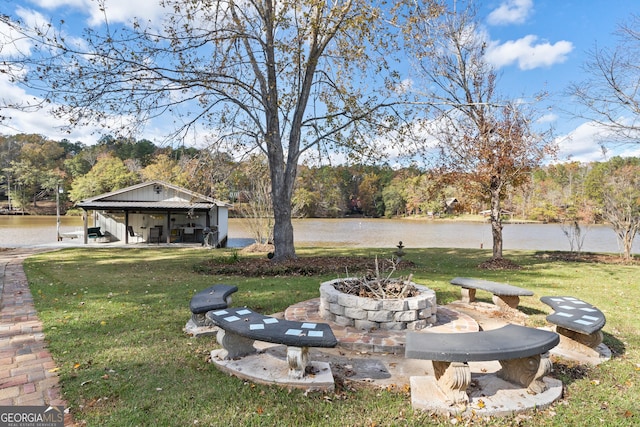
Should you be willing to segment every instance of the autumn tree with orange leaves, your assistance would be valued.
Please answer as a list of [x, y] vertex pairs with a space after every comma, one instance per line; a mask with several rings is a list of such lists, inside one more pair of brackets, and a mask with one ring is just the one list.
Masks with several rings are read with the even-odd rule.
[[[437, 19], [415, 21], [407, 29], [407, 42], [415, 52], [425, 93], [434, 113], [422, 122], [427, 134], [423, 153], [435, 162], [441, 176], [465, 180], [467, 186], [477, 189], [489, 204], [493, 246], [493, 260], [503, 257], [502, 219], [502, 202], [509, 191], [530, 179], [530, 173], [548, 155], [554, 152], [550, 131], [536, 132], [533, 127], [536, 114], [535, 103], [527, 103], [501, 98], [497, 93], [497, 72], [486, 58], [486, 44], [481, 35], [472, 2], [463, 10], [447, 10]], [[419, 42], [428, 36], [429, 44]]]

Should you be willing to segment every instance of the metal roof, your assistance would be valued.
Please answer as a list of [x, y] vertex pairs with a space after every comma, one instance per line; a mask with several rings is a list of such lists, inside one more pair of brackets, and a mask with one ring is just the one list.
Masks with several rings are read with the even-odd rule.
[[206, 203], [198, 202], [194, 203], [184, 202], [179, 202], [161, 201], [157, 202], [141, 201], [85, 201], [77, 204], [77, 206], [86, 209], [110, 209], [133, 210], [210, 210], [218, 205], [215, 203]]

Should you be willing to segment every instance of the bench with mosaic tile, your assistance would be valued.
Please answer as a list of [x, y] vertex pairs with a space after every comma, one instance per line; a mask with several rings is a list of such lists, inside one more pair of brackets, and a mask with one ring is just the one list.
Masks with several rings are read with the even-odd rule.
[[331, 348], [337, 346], [337, 340], [328, 324], [307, 322], [290, 321], [260, 314], [247, 308], [228, 308], [206, 312], [206, 318], [221, 329], [217, 336], [217, 341], [223, 348], [218, 357], [222, 359], [235, 359], [256, 353], [257, 349], [253, 345], [254, 341], [260, 341], [283, 345], [287, 345], [287, 360], [289, 367], [289, 377], [298, 379], [305, 376], [308, 363], [309, 347], [320, 347]]
[[602, 329], [606, 322], [605, 315], [598, 309], [592, 305], [575, 297], [567, 296], [547, 296], [539, 298], [542, 302], [550, 306], [555, 312], [546, 317], [547, 321], [555, 325], [556, 332], [560, 335], [587, 347], [594, 349], [602, 343], [603, 337]]

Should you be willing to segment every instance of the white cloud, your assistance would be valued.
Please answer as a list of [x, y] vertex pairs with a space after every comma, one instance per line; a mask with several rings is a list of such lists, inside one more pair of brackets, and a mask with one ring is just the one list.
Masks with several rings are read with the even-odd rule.
[[409, 78], [402, 80], [395, 88], [395, 92], [399, 94], [403, 94], [408, 92], [411, 91], [414, 86], [414, 80], [410, 78]]
[[503, 2], [500, 6], [489, 14], [487, 20], [490, 25], [522, 24], [533, 11], [533, 0], [508, 0]]
[[[28, 28], [46, 28], [49, 21], [49, 19], [39, 12], [21, 7], [16, 7], [15, 14], [19, 21], [21, 26]], [[8, 35], [8, 36], [13, 38], [13, 43], [10, 43], [9, 46], [20, 47], [19, 51], [10, 49], [6, 53], [10, 55], [21, 54], [29, 55], [34, 44], [33, 40], [26, 37], [11, 30]]]
[[95, 0], [32, 0], [33, 3], [45, 9], [52, 10], [62, 8], [67, 8], [75, 11], [79, 14], [88, 15], [87, 24], [91, 27], [99, 26], [104, 23], [105, 15], [110, 23], [131, 23], [135, 17], [143, 21], [148, 20], [158, 22], [166, 12], [160, 4], [160, 0], [105, 0], [105, 11], [100, 10], [100, 5]]
[[[39, 108], [42, 99], [29, 94], [22, 88], [8, 81], [6, 76], [0, 74], [0, 105], [15, 104], [21, 105], [24, 109], [2, 109], [2, 115], [9, 117], [0, 123], [0, 134], [15, 134], [22, 133], [43, 135], [54, 140], [60, 140], [65, 138], [71, 141], [81, 141], [89, 145], [94, 144], [101, 134], [110, 133], [99, 126], [80, 126], [72, 129], [71, 134], [62, 128], [67, 124], [64, 120], [56, 118], [50, 113], [50, 109], [56, 106], [52, 105], [47, 108]], [[121, 120], [117, 118], [112, 121], [114, 122]]]
[[85, 0], [30, 0], [30, 2], [40, 7], [47, 9], [53, 9], [65, 7], [84, 8], [88, 2]]
[[25, 91], [13, 83], [9, 81], [9, 77], [4, 74], [0, 74], [0, 99], [2, 103], [1, 105], [11, 105], [19, 102], [28, 100], [30, 97]]
[[604, 160], [602, 150], [598, 142], [601, 137], [602, 129], [600, 129], [592, 123], [584, 123], [573, 130], [568, 134], [558, 138], [557, 142], [559, 147], [558, 156], [558, 161], [562, 162], [571, 160], [572, 161], [590, 162], [591, 161], [600, 161]]
[[517, 63], [519, 69], [524, 70], [529, 70], [540, 67], [549, 67], [555, 64], [565, 62], [568, 54], [572, 51], [574, 47], [572, 43], [564, 40], [552, 44], [548, 42], [538, 42], [538, 37], [534, 35], [529, 35], [514, 41], [509, 41], [501, 44], [497, 41], [491, 42], [487, 50], [486, 59], [492, 64], [498, 68]]
[[[110, 22], [117, 22], [126, 23], [130, 22], [135, 18], [145, 21], [148, 20], [156, 22], [166, 13], [159, 0], [138, 0], [134, 1], [128, 0], [106, 0], [106, 13]], [[104, 19], [103, 12], [94, 7], [88, 24], [94, 25], [98, 25], [102, 23]], [[91, 5], [95, 6], [95, 2], [89, 0]]]
[[[631, 157], [636, 157], [640, 156], [640, 144], [634, 143], [623, 143], [615, 142], [616, 138], [611, 135], [611, 131], [603, 128], [594, 122], [587, 122], [578, 126], [568, 134], [557, 139], [559, 145], [558, 162], [570, 161], [590, 162], [595, 161], [602, 162], [614, 156]], [[603, 152], [603, 145], [605, 149]]]
[[19, 36], [15, 30], [1, 20], [0, 23], [0, 57], [10, 57], [21, 53], [27, 55], [31, 54], [32, 43], [24, 38]]
[[557, 121], [558, 119], [558, 115], [554, 113], [549, 113], [544, 115], [537, 120], [537, 123], [552, 123]]
[[[23, 106], [31, 105], [33, 107], [22, 110], [2, 108], [2, 115], [8, 117], [0, 123], [0, 134], [9, 135], [22, 133], [43, 135], [53, 140], [67, 139], [73, 142], [79, 141], [89, 145], [95, 144], [102, 135], [110, 134], [115, 135], [115, 131], [98, 125], [78, 126], [72, 128], [69, 133], [65, 128], [68, 124], [66, 120], [53, 116], [50, 110], [59, 106], [55, 104], [44, 108], [37, 108], [43, 99], [29, 94], [22, 88], [10, 82], [5, 75], [0, 74], [0, 105], [19, 104]], [[133, 135], [134, 137], [147, 139], [160, 146], [167, 143], [166, 136], [172, 132], [172, 122], [164, 119], [146, 125], [140, 134]], [[186, 135], [184, 143], [188, 146], [203, 148], [202, 144], [213, 131], [209, 130]], [[114, 129], [136, 122], [135, 118], [126, 116], [114, 116], [107, 120], [107, 124]]]

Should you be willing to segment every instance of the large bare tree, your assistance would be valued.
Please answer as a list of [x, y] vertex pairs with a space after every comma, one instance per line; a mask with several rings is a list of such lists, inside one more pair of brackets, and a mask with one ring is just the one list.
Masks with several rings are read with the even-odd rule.
[[568, 92], [584, 109], [571, 112], [580, 117], [596, 123], [601, 127], [609, 131], [607, 135], [610, 139], [618, 140], [608, 142], [640, 143], [640, 15], [631, 15], [628, 21], [619, 25], [617, 32], [618, 40], [616, 46], [596, 46], [588, 52], [588, 58], [583, 67], [585, 74], [585, 78], [570, 85]]
[[193, 0], [161, 0], [166, 12], [162, 23], [135, 22], [132, 26], [117, 26], [108, 22], [108, 0], [99, 0], [105, 11], [105, 25], [95, 29], [86, 29], [81, 43], [65, 35], [64, 27], [56, 24], [28, 30], [3, 16], [4, 21], [14, 26], [37, 50], [38, 54], [3, 61], [22, 83], [41, 90], [45, 98], [59, 106], [55, 113], [67, 117], [71, 125], [90, 123], [113, 124], [113, 117], [131, 117], [133, 123], [142, 123], [167, 114], [175, 120], [177, 132], [184, 134], [198, 125], [206, 127], [217, 140], [227, 142], [226, 150], [236, 153], [263, 152], [268, 160], [273, 204], [275, 261], [295, 257], [294, 239], [291, 218], [291, 200], [299, 161], [305, 153], [350, 149], [364, 155], [383, 155], [383, 150], [371, 144], [372, 136], [397, 125], [398, 77], [389, 67], [390, 49], [384, 8], [366, 0]]
[[617, 237], [622, 250], [623, 259], [629, 260], [633, 258], [632, 249], [635, 238], [640, 230], [640, 160], [636, 158], [625, 158], [615, 157], [608, 162], [600, 165], [600, 187], [597, 191], [602, 198], [602, 212], [604, 217], [611, 225]]
[[[585, 78], [581, 81], [571, 84], [568, 93], [581, 104], [583, 109], [574, 112], [575, 115], [593, 122], [607, 131], [606, 138], [600, 141], [604, 152], [611, 143], [640, 144], [640, 15], [631, 15], [627, 21], [619, 25], [616, 33], [618, 37], [616, 45], [610, 46], [595, 46], [589, 53], [588, 60], [584, 63]], [[638, 204], [639, 187], [638, 166], [631, 163], [624, 166], [610, 169], [599, 184], [603, 187], [603, 213], [606, 220], [610, 222], [623, 248], [623, 256], [630, 260], [633, 241], [640, 227], [640, 210]]]
[[408, 43], [416, 54], [419, 77], [435, 112], [424, 121], [430, 140], [427, 152], [435, 158], [442, 176], [453, 177], [459, 182], [464, 181], [475, 187], [490, 205], [490, 217], [493, 245], [493, 259], [501, 259], [503, 250], [501, 203], [509, 190], [525, 182], [530, 176], [529, 172], [554, 150], [549, 131], [543, 133], [534, 131], [535, 106], [498, 96], [498, 74], [486, 57], [486, 43], [482, 37], [473, 3], [469, 1], [464, 8], [454, 9], [463, 3], [458, 1], [451, 10], [447, 10], [437, 19], [421, 19], [412, 21], [407, 28]]

